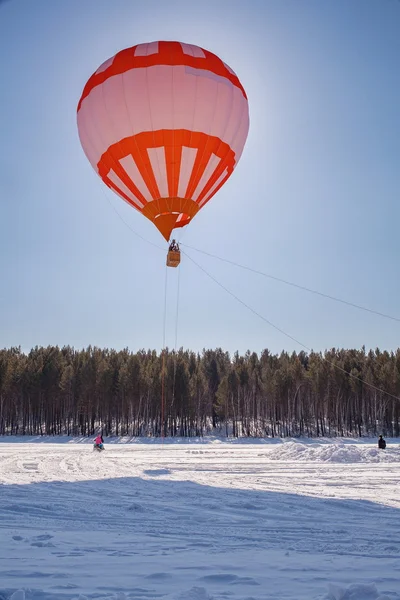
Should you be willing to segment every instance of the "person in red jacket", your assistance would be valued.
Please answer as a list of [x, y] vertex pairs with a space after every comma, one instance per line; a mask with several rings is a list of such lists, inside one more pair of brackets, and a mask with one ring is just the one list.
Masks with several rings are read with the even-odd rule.
[[98, 435], [95, 440], [95, 444], [94, 442], [95, 448], [102, 450], [104, 449], [104, 442], [103, 437], [102, 435]]

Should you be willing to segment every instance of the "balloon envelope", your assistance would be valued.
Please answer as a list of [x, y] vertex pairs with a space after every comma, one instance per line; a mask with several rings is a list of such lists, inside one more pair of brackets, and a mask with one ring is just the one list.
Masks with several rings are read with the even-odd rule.
[[138, 45], [122, 50], [102, 64], [90, 78], [85, 86], [77, 108], [77, 118], [80, 141], [90, 163], [106, 185], [155, 224], [167, 241], [173, 228], [186, 226], [201, 208], [207, 203], [231, 175], [242, 153], [249, 129], [249, 113], [246, 93], [234, 71], [213, 53], [194, 45], [168, 41], [158, 41]]

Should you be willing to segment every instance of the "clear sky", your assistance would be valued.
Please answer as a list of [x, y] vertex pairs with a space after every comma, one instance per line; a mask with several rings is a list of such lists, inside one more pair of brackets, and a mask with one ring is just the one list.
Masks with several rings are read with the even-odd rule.
[[[250, 132], [239, 166], [222, 189], [180, 234], [183, 243], [317, 290], [400, 317], [400, 1], [394, 0], [176, 0], [11, 0], [0, 4], [0, 347], [71, 344], [79, 349], [90, 344], [117, 348], [161, 348], [163, 339], [164, 289], [166, 244], [155, 227], [106, 188], [93, 171], [81, 148], [76, 127], [76, 106], [87, 79], [101, 63], [125, 47], [154, 40], [176, 40], [196, 44], [214, 52], [235, 70], [246, 90], [250, 108]], [[193, 258], [233, 293], [283, 330], [315, 350], [337, 347], [396, 349], [400, 344], [400, 324], [347, 307], [244, 271], [187, 249]], [[180, 269], [178, 345], [197, 350], [219, 346], [229, 351], [302, 350], [301, 346], [259, 320], [184, 257]], [[166, 343], [174, 347], [178, 270], [169, 269]], [[139, 239], [134, 231], [160, 248]]]

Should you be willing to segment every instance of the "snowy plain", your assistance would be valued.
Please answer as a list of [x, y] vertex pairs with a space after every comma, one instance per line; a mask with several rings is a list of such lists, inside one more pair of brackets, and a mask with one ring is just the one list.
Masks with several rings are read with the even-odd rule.
[[378, 451], [376, 439], [261, 440], [179, 439], [163, 441], [121, 438], [106, 439], [104, 453], [92, 452], [92, 439], [72, 438], [26, 438], [4, 437], [0, 439], [0, 600], [106, 600], [400, 600], [400, 440], [389, 440], [386, 451]]

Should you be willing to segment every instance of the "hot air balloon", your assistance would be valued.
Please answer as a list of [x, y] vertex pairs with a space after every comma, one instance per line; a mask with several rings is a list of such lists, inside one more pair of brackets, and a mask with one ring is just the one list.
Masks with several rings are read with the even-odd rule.
[[213, 53], [198, 46], [174, 41], [155, 41], [137, 45], [123, 50], [104, 62], [90, 78], [85, 86], [77, 108], [78, 132], [83, 149], [89, 161], [104, 183], [130, 205], [152, 221], [168, 242], [173, 229], [186, 226], [230, 177], [242, 153], [249, 130], [248, 100], [244, 89], [234, 71]]

